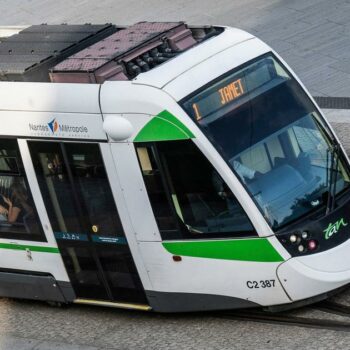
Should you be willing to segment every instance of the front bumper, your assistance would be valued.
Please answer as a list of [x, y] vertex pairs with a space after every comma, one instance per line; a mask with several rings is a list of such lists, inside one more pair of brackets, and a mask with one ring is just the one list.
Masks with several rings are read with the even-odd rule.
[[294, 257], [283, 263], [277, 268], [277, 275], [284, 289], [292, 301], [296, 301], [308, 298], [325, 293], [343, 286], [350, 283], [350, 239], [342, 244], [332, 249], [316, 254], [300, 257]]

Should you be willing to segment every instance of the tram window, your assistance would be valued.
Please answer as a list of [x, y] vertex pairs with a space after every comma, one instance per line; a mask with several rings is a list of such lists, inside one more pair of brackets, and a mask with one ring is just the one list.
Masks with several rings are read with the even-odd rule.
[[176, 232], [177, 226], [167, 196], [162, 178], [155, 155], [156, 151], [154, 147], [148, 146], [143, 147], [138, 147], [137, 152], [143, 176], [147, 189], [158, 226], [162, 232]]
[[56, 235], [63, 233], [83, 233], [84, 230], [79, 219], [79, 213], [75, 204], [72, 189], [69, 178], [66, 165], [64, 161], [61, 147], [58, 143], [34, 142], [29, 142], [29, 146], [31, 153], [38, 181], [52, 227]]
[[32, 197], [23, 168], [18, 145], [16, 140], [6, 140], [2, 139], [0, 142], [0, 238], [6, 238], [41, 241], [45, 240]]
[[82, 234], [79, 238], [83, 239], [88, 231], [100, 242], [101, 236], [113, 237], [120, 236], [124, 237], [124, 233], [114, 201], [98, 145], [82, 143], [65, 143], [65, 144], [37, 142], [29, 143], [39, 183], [50, 219], [55, 234], [59, 236], [63, 233], [73, 234], [78, 233]]
[[[172, 141], [153, 144], [149, 149], [158, 156], [152, 159], [161, 173], [158, 177], [153, 179], [162, 193], [164, 205], [168, 208], [170, 203], [172, 210], [168, 209], [168, 216], [172, 215], [176, 218], [177, 226], [177, 231], [167, 231], [159, 226], [163, 239], [206, 238], [215, 238], [235, 236], [247, 236], [256, 235], [250, 221], [234, 196], [224, 181], [210, 163], [191, 141]], [[159, 224], [159, 202], [155, 201], [149, 179], [147, 179], [147, 174], [143, 169], [143, 174], [154, 212]], [[144, 161], [140, 160], [141, 165]], [[140, 159], [140, 150], [138, 154]]]
[[74, 183], [77, 191], [80, 196], [83, 207], [83, 220], [88, 223], [93, 234], [97, 236], [124, 236], [123, 230], [111, 191], [101, 154], [98, 146], [84, 143], [66, 143], [65, 147]]

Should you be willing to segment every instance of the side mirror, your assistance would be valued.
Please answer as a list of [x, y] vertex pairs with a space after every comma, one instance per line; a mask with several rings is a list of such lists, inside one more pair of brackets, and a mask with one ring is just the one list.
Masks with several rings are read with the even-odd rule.
[[103, 128], [104, 130], [111, 139], [115, 141], [123, 141], [129, 138], [133, 133], [134, 129], [131, 123], [126, 118], [116, 115], [108, 115], [105, 119], [103, 123]]

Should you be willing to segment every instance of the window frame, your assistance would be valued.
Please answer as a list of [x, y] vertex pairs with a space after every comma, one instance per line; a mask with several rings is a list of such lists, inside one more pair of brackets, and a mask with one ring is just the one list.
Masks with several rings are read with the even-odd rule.
[[[227, 184], [223, 178], [223, 180], [231, 192], [245, 216], [246, 219], [252, 228], [252, 231], [234, 232], [225, 232], [193, 234], [184, 228], [185, 224], [181, 222], [181, 221], [176, 213], [176, 209], [172, 200], [171, 199], [171, 195], [164, 171], [164, 166], [159, 155], [159, 151], [156, 144], [167, 142], [182, 142], [191, 143], [196, 149], [207, 161], [211, 166], [219, 175], [221, 177], [214, 165], [209, 160], [192, 140], [182, 140], [180, 141], [168, 141], [134, 143], [135, 150], [141, 174], [146, 191], [154, 217], [162, 239], [162, 241], [183, 240], [204, 240], [227, 239], [259, 238], [259, 236], [252, 222], [231, 188]], [[164, 193], [173, 219], [177, 228], [176, 230], [167, 231], [161, 230], [157, 222], [157, 219], [149, 192], [145, 182], [141, 164], [137, 149], [142, 147], [151, 148], [154, 152], [155, 161], [156, 161], [161, 178], [161, 185], [165, 193]]]
[[4, 232], [0, 232], [0, 239], [7, 239], [24, 241], [41, 242], [48, 242], [47, 238], [44, 231], [40, 216], [37, 210], [34, 199], [25, 169], [18, 141], [18, 138], [8, 137], [1, 137], [0, 142], [2, 141], [6, 142], [12, 140], [16, 148], [16, 162], [18, 170], [18, 173], [8, 172], [2, 172], [0, 169], [0, 176], [13, 177], [17, 177], [23, 179], [30, 201], [33, 207], [34, 214], [37, 225], [39, 229], [37, 233], [24, 233]]

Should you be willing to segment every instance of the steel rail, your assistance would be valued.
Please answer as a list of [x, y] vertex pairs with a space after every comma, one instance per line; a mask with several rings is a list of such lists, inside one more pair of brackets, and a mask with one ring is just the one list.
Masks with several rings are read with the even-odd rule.
[[329, 313], [336, 314], [340, 316], [350, 317], [350, 306], [348, 305], [338, 303], [329, 301], [325, 301], [312, 305], [312, 307], [321, 311]]
[[[267, 312], [261, 311], [257, 311], [246, 310], [234, 312], [235, 311], [227, 312], [223, 312], [214, 316], [224, 319], [233, 320], [250, 321], [262, 323], [275, 324], [293, 326], [312, 328], [322, 329], [326, 329], [336, 331], [350, 332], [350, 322], [345, 322], [329, 319], [323, 319], [311, 318], [295, 316], [290, 316], [287, 314], [275, 314]], [[350, 316], [350, 309], [348, 315], [346, 316]]]

